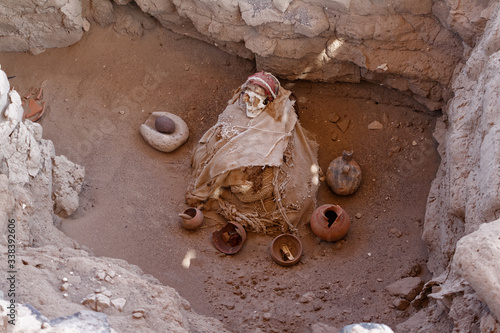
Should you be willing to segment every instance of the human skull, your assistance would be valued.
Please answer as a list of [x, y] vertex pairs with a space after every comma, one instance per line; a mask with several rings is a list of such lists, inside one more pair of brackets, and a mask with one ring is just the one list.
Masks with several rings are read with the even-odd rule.
[[268, 101], [265, 95], [264, 91], [260, 86], [250, 85], [243, 93], [243, 100], [246, 106], [246, 115], [250, 118], [254, 118], [260, 115], [268, 105]]

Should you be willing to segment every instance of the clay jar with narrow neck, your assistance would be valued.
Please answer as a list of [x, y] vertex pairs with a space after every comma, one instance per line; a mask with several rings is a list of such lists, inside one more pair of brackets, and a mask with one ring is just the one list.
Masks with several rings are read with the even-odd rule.
[[310, 223], [313, 233], [322, 240], [327, 241], [337, 241], [345, 237], [350, 227], [350, 219], [346, 211], [339, 206], [334, 204], [326, 204], [316, 208], [312, 214]]

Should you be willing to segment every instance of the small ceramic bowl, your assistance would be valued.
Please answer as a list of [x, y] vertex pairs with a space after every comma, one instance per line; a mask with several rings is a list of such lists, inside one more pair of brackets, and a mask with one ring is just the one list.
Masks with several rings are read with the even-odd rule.
[[202, 224], [204, 219], [204, 215], [200, 209], [196, 208], [187, 208], [182, 214], [178, 214], [182, 219], [181, 223], [182, 227], [189, 230], [193, 230], [199, 228]]
[[295, 264], [299, 262], [302, 254], [302, 244], [300, 240], [296, 237], [292, 235], [288, 234], [282, 234], [273, 239], [270, 246], [270, 254], [273, 260], [280, 265], [285, 266], [290, 266]]
[[236, 222], [230, 221], [221, 229], [213, 232], [213, 236], [212, 239], [215, 246], [218, 250], [226, 254], [234, 254], [238, 252], [242, 247], [247, 238], [246, 231], [242, 225]]

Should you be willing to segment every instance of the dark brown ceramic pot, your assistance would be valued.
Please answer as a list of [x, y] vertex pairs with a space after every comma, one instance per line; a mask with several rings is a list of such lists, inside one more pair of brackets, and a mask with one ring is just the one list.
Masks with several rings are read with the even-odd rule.
[[342, 239], [347, 233], [350, 227], [350, 219], [346, 211], [337, 205], [331, 204], [326, 204], [316, 208], [312, 214], [310, 223], [313, 233], [321, 239], [325, 241], [336, 241]]
[[349, 195], [355, 192], [360, 186], [362, 179], [361, 170], [357, 162], [352, 159], [353, 155], [353, 151], [344, 151], [342, 156], [335, 159], [330, 163], [326, 173], [326, 178], [329, 185], [334, 192], [339, 195]]
[[242, 247], [247, 238], [246, 231], [242, 225], [234, 221], [230, 221], [221, 229], [213, 232], [212, 237], [213, 242], [216, 248], [220, 251], [226, 254], [234, 254], [238, 252]]

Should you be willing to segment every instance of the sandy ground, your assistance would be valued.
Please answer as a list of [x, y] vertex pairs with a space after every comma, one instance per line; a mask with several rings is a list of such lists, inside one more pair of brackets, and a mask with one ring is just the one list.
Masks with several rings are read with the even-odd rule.
[[[220, 318], [233, 332], [254, 332], [256, 328], [269, 332], [306, 332], [313, 323], [322, 323], [337, 327], [360, 321], [383, 322], [393, 327], [416, 311], [411, 306], [403, 312], [392, 307], [393, 299], [383, 288], [402, 277], [413, 276], [429, 279], [425, 264], [427, 251], [420, 238], [427, 196], [440, 159], [432, 136], [436, 115], [414, 111], [415, 107], [402, 96], [383, 87], [367, 84], [330, 84], [281, 81], [298, 97], [300, 124], [313, 133], [319, 145], [319, 160], [322, 170], [345, 149], [352, 149], [363, 172], [363, 184], [353, 196], [341, 197], [333, 194], [324, 181], [318, 193], [318, 204], [337, 203], [348, 212], [352, 220], [351, 228], [345, 240], [334, 243], [318, 241], [307, 224], [299, 227], [305, 255], [298, 265], [286, 268], [276, 265], [269, 256], [268, 248], [273, 236], [250, 234], [241, 252], [233, 256], [226, 256], [217, 251], [211, 243], [211, 233], [222, 226], [216, 219], [206, 218], [203, 229], [188, 231], [180, 228], [178, 214], [186, 208], [184, 196], [190, 174], [191, 151], [199, 138], [215, 121], [233, 92], [255, 69], [252, 63], [225, 53], [213, 46], [159, 29], [149, 30], [143, 38], [134, 38], [94, 26], [78, 44], [64, 49], [53, 49], [36, 56], [25, 54], [0, 54], [0, 64], [9, 76], [17, 76], [9, 82], [23, 95], [33, 88], [43, 86], [48, 109], [41, 121], [45, 138], [53, 141], [57, 152], [86, 168], [86, 180], [81, 196], [81, 206], [75, 214], [62, 222], [62, 230], [98, 255], [125, 259], [178, 291], [199, 313]], [[189, 141], [173, 153], [164, 153], [154, 150], [140, 136], [139, 127], [153, 111], [169, 111], [184, 118], [191, 131]], [[335, 113], [349, 126], [344, 134], [331, 120]], [[189, 249], [197, 255], [186, 269], [181, 264]], [[368, 126], [373, 120], [383, 123], [383, 130], [369, 130]]]

